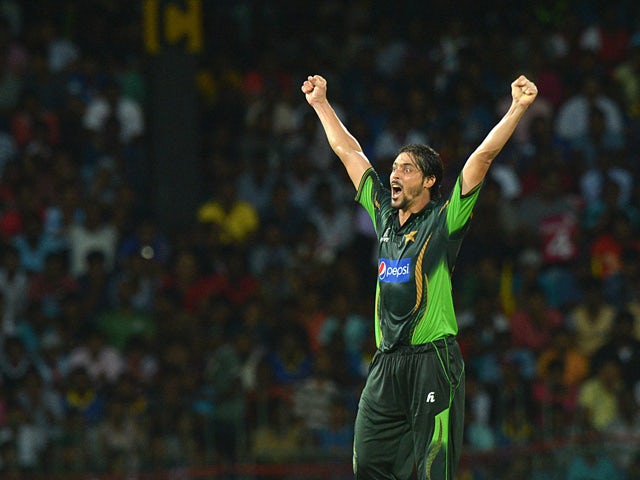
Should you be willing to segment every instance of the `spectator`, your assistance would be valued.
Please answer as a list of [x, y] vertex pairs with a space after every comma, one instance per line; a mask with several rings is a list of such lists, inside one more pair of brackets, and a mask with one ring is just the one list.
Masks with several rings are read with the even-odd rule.
[[408, 46], [406, 41], [403, 37], [396, 35], [393, 29], [393, 24], [389, 23], [384, 23], [376, 33], [376, 40], [375, 63], [376, 72], [385, 77], [391, 79], [396, 77], [399, 73], [406, 60], [405, 60], [408, 53]]
[[123, 95], [120, 86], [116, 80], [111, 79], [106, 82], [97, 96], [88, 102], [83, 120], [85, 128], [101, 136], [109, 119], [113, 118], [119, 126], [119, 138], [121, 143], [126, 145], [139, 140], [145, 129], [143, 112], [141, 106], [134, 100]]
[[66, 254], [60, 253], [49, 253], [46, 258], [43, 271], [32, 277], [29, 295], [30, 301], [35, 302], [41, 306], [43, 311], [47, 317], [51, 318], [55, 317], [61, 313], [63, 300], [70, 295], [78, 292], [78, 284], [75, 278], [70, 275], [68, 271]]
[[607, 231], [611, 226], [612, 219], [621, 216], [626, 217], [630, 225], [636, 228], [640, 225], [640, 211], [632, 204], [628, 202], [622, 203], [621, 187], [619, 183], [610, 178], [603, 178], [601, 190], [601, 195], [586, 204], [583, 217], [583, 228], [586, 234], [594, 236], [611, 233]]
[[64, 472], [80, 472], [85, 471], [90, 467], [89, 456], [86, 446], [88, 441], [87, 428], [83, 415], [78, 411], [74, 410], [66, 413], [62, 423], [61, 434], [52, 438], [52, 452], [55, 452], [51, 459], [54, 466]]
[[616, 8], [611, 5], [604, 5], [600, 13], [600, 20], [587, 25], [581, 33], [579, 40], [580, 47], [595, 53], [600, 63], [607, 69], [621, 61], [625, 58], [630, 38], [630, 33], [625, 24], [619, 16]]
[[72, 224], [67, 231], [67, 236], [70, 252], [70, 274], [76, 278], [87, 272], [87, 253], [94, 251], [100, 251], [104, 254], [108, 271], [114, 268], [117, 246], [119, 239], [119, 233], [114, 225], [108, 209], [98, 202], [94, 200], [85, 205], [85, 218], [83, 224]]
[[104, 334], [96, 329], [92, 329], [86, 332], [80, 345], [73, 349], [70, 353], [68, 360], [68, 367], [72, 370], [79, 368], [84, 369], [88, 374], [92, 382], [97, 385], [106, 385], [115, 383], [123, 372], [125, 367], [122, 353], [106, 343], [106, 339]]
[[[364, 356], [371, 333], [368, 322], [357, 311], [353, 311], [354, 306], [350, 301], [347, 292], [337, 292], [328, 315], [322, 324], [319, 334], [320, 345], [325, 348], [331, 348], [332, 344], [340, 342], [345, 345], [347, 377], [351, 379], [360, 378], [362, 370], [362, 365], [365, 361]], [[316, 352], [316, 356], [322, 355], [322, 352]]]
[[43, 455], [47, 448], [48, 440], [46, 431], [36, 424], [33, 417], [33, 412], [24, 407], [18, 403], [15, 403], [8, 412], [8, 427], [11, 442], [14, 449], [15, 463], [21, 473], [26, 473], [38, 471], [43, 465], [45, 459]]
[[602, 112], [604, 118], [604, 134], [619, 136], [623, 133], [624, 120], [621, 108], [614, 100], [602, 91], [601, 82], [597, 77], [588, 76], [582, 80], [582, 87], [580, 91], [567, 99], [559, 108], [556, 117], [555, 130], [559, 137], [568, 141], [574, 141], [588, 133], [591, 111], [589, 106], [594, 105]]
[[[512, 341], [508, 318], [501, 312], [496, 297], [489, 294], [479, 295], [477, 301], [459, 314], [461, 345], [463, 352], [467, 352], [469, 356], [469, 369], [473, 379], [483, 385], [498, 385], [502, 376], [501, 353], [502, 347], [510, 348]], [[474, 332], [473, 336], [469, 332]]]
[[150, 315], [135, 309], [132, 303], [134, 292], [134, 285], [131, 280], [125, 279], [118, 284], [117, 291], [117, 305], [103, 312], [97, 319], [97, 327], [105, 334], [108, 344], [123, 352], [131, 339], [135, 337], [141, 337], [148, 340], [154, 337], [156, 326]]
[[589, 252], [592, 269], [592, 274], [602, 282], [604, 298], [607, 303], [614, 305], [621, 305], [624, 300], [623, 275], [623, 262], [625, 257], [630, 258], [634, 255], [640, 254], [640, 242], [636, 237], [636, 232], [629, 217], [621, 212], [612, 216], [607, 223], [608, 228], [596, 236], [591, 243]]
[[88, 372], [83, 367], [78, 367], [70, 372], [62, 390], [63, 403], [65, 415], [71, 418], [75, 415], [78, 414], [85, 427], [96, 425], [103, 417], [105, 400], [103, 391], [91, 382]]
[[291, 268], [292, 264], [292, 253], [281, 230], [281, 226], [274, 222], [261, 225], [260, 231], [263, 241], [254, 248], [251, 252], [248, 261], [251, 273], [257, 278], [263, 279], [272, 269], [280, 269], [287, 270]]
[[107, 403], [105, 416], [100, 420], [95, 429], [95, 443], [91, 448], [95, 450], [96, 464], [103, 469], [108, 467], [109, 471], [116, 473], [124, 473], [140, 471], [143, 453], [147, 445], [146, 439], [140, 423], [128, 412], [123, 402], [115, 399]]
[[57, 239], [65, 240], [68, 231], [70, 227], [84, 222], [84, 210], [82, 192], [79, 184], [73, 181], [62, 183], [59, 188], [57, 198], [53, 199], [51, 204], [45, 209], [43, 222], [45, 231], [50, 235]]
[[287, 331], [286, 330], [281, 333], [274, 346], [267, 354], [266, 360], [271, 369], [275, 384], [279, 386], [290, 387], [295, 383], [304, 380], [310, 376], [312, 369], [312, 358], [304, 343], [299, 333], [297, 335], [293, 330]]
[[250, 203], [262, 217], [270, 207], [270, 200], [272, 193], [273, 187], [278, 177], [270, 164], [272, 163], [269, 158], [267, 152], [256, 152], [253, 157], [248, 160], [247, 165], [240, 174], [237, 179], [237, 188], [238, 198], [242, 201]]
[[[286, 142], [286, 151], [291, 152], [299, 152], [303, 150], [314, 170], [317, 169], [322, 172], [326, 172], [331, 158], [331, 151], [321, 127], [316, 120], [315, 114], [306, 111], [299, 115], [299, 124], [297, 129]], [[340, 106], [336, 104], [336, 110], [340, 111]]]
[[613, 423], [619, 414], [618, 405], [618, 396], [624, 391], [624, 384], [621, 374], [619, 362], [609, 359], [598, 365], [593, 376], [580, 386], [578, 394], [578, 405], [580, 409], [581, 423], [587, 430], [602, 432]]
[[638, 79], [638, 71], [640, 71], [640, 35], [636, 34], [630, 38], [628, 55], [618, 64], [613, 69], [612, 76], [616, 84], [621, 90], [621, 104], [625, 106], [625, 113], [631, 118], [636, 118], [640, 112], [640, 82]]
[[82, 300], [82, 306], [83, 314], [87, 316], [90, 320], [94, 321], [97, 315], [107, 309], [111, 306], [109, 293], [113, 275], [109, 272], [104, 252], [100, 250], [93, 250], [87, 253], [87, 271], [78, 277], [78, 293]]
[[633, 457], [637, 450], [637, 446], [634, 443], [637, 439], [640, 428], [640, 408], [631, 390], [625, 390], [618, 398], [618, 410], [619, 414], [615, 420], [607, 427], [604, 433], [606, 443], [608, 447], [614, 449], [615, 454], [611, 456], [620, 472], [624, 472], [628, 470], [632, 464]]
[[190, 449], [193, 445], [194, 439], [190, 438], [193, 431], [194, 417], [188, 405], [188, 399], [182, 395], [183, 391], [180, 387], [180, 377], [175, 373], [170, 371], [165, 374], [165, 380], [159, 383], [153, 391], [155, 398], [151, 405], [149, 417], [152, 421], [151, 442], [156, 441], [163, 450], [160, 460], [162, 464], [153, 466], [184, 467], [189, 464], [190, 452], [196, 452]]
[[537, 287], [524, 294], [520, 307], [512, 316], [510, 320], [510, 326], [512, 337], [513, 346], [529, 349], [539, 354], [544, 347], [550, 343], [556, 332], [562, 325], [564, 320], [560, 312], [550, 307], [547, 302], [543, 291]]
[[211, 199], [206, 201], [198, 208], [197, 219], [200, 223], [210, 224], [219, 230], [221, 245], [242, 244], [247, 244], [259, 226], [259, 217], [257, 209], [251, 204], [239, 199], [235, 185], [228, 181], [223, 180], [219, 185], [220, 190]]
[[[488, 177], [483, 185], [483, 193], [474, 209], [475, 214], [488, 218], [485, 222], [475, 224], [470, 228], [468, 236], [471, 240], [471, 252], [461, 253], [459, 262], [463, 265], [473, 262], [475, 258], [481, 258], [490, 257], [499, 262], [507, 257], [514, 242], [516, 230], [519, 221], [516, 215], [517, 209], [503, 195], [500, 183], [493, 178]], [[503, 239], [499, 249], [493, 239], [497, 236]]]
[[575, 332], [576, 338], [576, 346], [579, 352], [588, 357], [591, 358], [594, 353], [607, 342], [614, 326], [615, 310], [613, 307], [605, 302], [601, 282], [593, 277], [585, 281], [584, 290], [584, 301], [580, 304], [575, 306], [569, 314], [568, 320]]
[[224, 300], [235, 306], [240, 306], [254, 298], [258, 295], [259, 283], [257, 278], [251, 272], [249, 268], [249, 259], [240, 252], [236, 250], [230, 250], [224, 262], [220, 267], [218, 271], [211, 276], [212, 284], [212, 294], [218, 295]]
[[616, 468], [613, 462], [605, 456], [594, 450], [594, 447], [589, 446], [585, 446], [586, 451], [575, 456], [570, 462], [567, 471], [566, 480], [579, 480], [585, 478], [589, 478], [595, 480], [623, 480], [623, 476]]
[[290, 157], [286, 159], [285, 164], [284, 182], [287, 189], [287, 195], [291, 204], [300, 209], [304, 210], [311, 206], [318, 181], [320, 180], [320, 174], [317, 167], [312, 161], [305, 147], [300, 149], [290, 153]]
[[0, 28], [0, 46], [3, 52], [0, 73], [0, 111], [7, 116], [18, 105], [20, 97], [25, 87], [24, 79], [21, 71], [24, 65], [26, 57], [26, 52], [23, 46], [12, 40], [5, 21], [3, 18]]
[[148, 387], [158, 380], [154, 377], [158, 374], [159, 366], [157, 355], [150, 351], [148, 346], [148, 342], [141, 338], [133, 337], [128, 343], [124, 351], [124, 373], [127, 377], [132, 379], [136, 384]]
[[304, 445], [309, 445], [309, 437], [301, 422], [293, 420], [291, 408], [284, 399], [275, 399], [270, 403], [267, 423], [258, 426], [254, 432], [252, 440], [251, 453], [258, 463], [275, 463], [294, 462], [301, 459]]
[[270, 202], [270, 207], [264, 214], [260, 220], [264, 225], [273, 224], [278, 225], [289, 248], [295, 248], [298, 242], [294, 242], [302, 233], [307, 216], [303, 207], [296, 206], [297, 201], [293, 196], [292, 191], [295, 191], [295, 183], [292, 187], [288, 182], [280, 181], [274, 185]]
[[[132, 299], [132, 305], [136, 310], [149, 313], [153, 310], [153, 304], [158, 292], [162, 287], [163, 276], [165, 273], [164, 268], [152, 258], [148, 258], [141, 254], [136, 252], [121, 261], [117, 274], [112, 277], [111, 288], [117, 290], [119, 284], [123, 281], [130, 282], [134, 291]], [[118, 298], [112, 298], [112, 304], [118, 305]]]
[[24, 381], [32, 369], [37, 371], [35, 359], [28, 352], [21, 338], [14, 336], [3, 337], [0, 346], [0, 381], [4, 389], [10, 392], [15, 391]]
[[293, 412], [297, 419], [302, 421], [308, 431], [313, 432], [329, 429], [332, 406], [339, 393], [339, 386], [333, 379], [333, 370], [335, 365], [328, 350], [324, 349], [315, 354], [312, 372], [309, 377], [298, 382], [293, 386], [292, 401]]
[[48, 68], [51, 72], [56, 73], [63, 72], [79, 58], [81, 53], [79, 48], [73, 42], [70, 38], [66, 37], [60, 33], [59, 25], [51, 19], [47, 18], [42, 22], [41, 29], [42, 41], [47, 47], [47, 52]]
[[504, 365], [502, 387], [499, 392], [496, 404], [497, 426], [496, 439], [498, 445], [511, 446], [524, 445], [532, 440], [534, 433], [533, 399], [530, 386], [524, 381], [517, 367], [512, 361]]
[[246, 414], [246, 394], [243, 388], [241, 375], [242, 361], [238, 347], [239, 341], [238, 334], [228, 342], [223, 342], [211, 353], [206, 362], [204, 377], [207, 387], [211, 388], [213, 393], [213, 412], [211, 416], [214, 440], [214, 447], [224, 462], [234, 463], [238, 461], [243, 440], [243, 420]]
[[576, 384], [567, 385], [564, 379], [565, 366], [562, 360], [554, 360], [548, 364], [545, 375], [536, 381], [533, 388], [533, 395], [536, 406], [536, 423], [541, 430], [543, 438], [557, 438], [565, 434], [565, 429], [574, 417], [577, 405], [578, 388]]
[[466, 441], [472, 449], [482, 451], [488, 451], [496, 447], [496, 437], [491, 424], [491, 396], [487, 390], [474, 376], [469, 375], [466, 382], [467, 402], [466, 408], [468, 412], [468, 417], [466, 414]]
[[461, 78], [453, 87], [457, 108], [453, 113], [455, 122], [459, 126], [463, 143], [468, 146], [478, 144], [486, 134], [492, 127], [494, 122], [494, 118], [489, 107], [483, 102], [478, 100], [478, 93], [472, 89], [471, 84]]
[[202, 263], [201, 258], [193, 249], [184, 249], [176, 252], [171, 265], [169, 267], [163, 280], [162, 288], [168, 293], [175, 296], [179, 303], [177, 306], [190, 314], [200, 310], [210, 296], [214, 287], [214, 283], [209, 272], [206, 272]]
[[607, 190], [613, 182], [615, 185], [615, 206], [620, 209], [628, 209], [632, 193], [634, 179], [632, 170], [626, 164], [625, 159], [626, 155], [624, 150], [619, 150], [615, 151], [598, 149], [593, 156], [593, 162], [585, 165], [585, 170], [580, 179], [581, 195], [584, 200], [586, 205], [590, 206], [595, 203], [604, 199], [606, 195], [612, 195]]
[[640, 381], [640, 342], [634, 336], [635, 317], [627, 310], [618, 310], [615, 314], [612, 331], [610, 337], [599, 349], [594, 352], [591, 363], [594, 370], [598, 369], [600, 365], [605, 363], [610, 360], [614, 360], [619, 364], [621, 372], [622, 379], [628, 391], [633, 391]]
[[147, 260], [151, 260], [165, 266], [169, 260], [171, 252], [171, 247], [169, 240], [161, 229], [157, 221], [149, 217], [143, 217], [136, 225], [132, 232], [122, 237], [117, 253], [118, 260], [125, 260], [132, 255], [138, 255]]
[[24, 218], [24, 231], [13, 239], [13, 245], [18, 253], [21, 267], [31, 273], [39, 273], [43, 271], [47, 256], [53, 253], [61, 252], [66, 246], [62, 241], [51, 236], [48, 232], [43, 229], [43, 225], [41, 219], [33, 213]]
[[351, 206], [337, 203], [331, 189], [330, 183], [323, 183], [317, 185], [315, 193], [315, 205], [311, 210], [309, 214], [309, 220], [314, 224], [318, 231], [320, 242], [320, 248], [328, 258], [334, 259], [341, 251], [345, 249], [352, 240], [355, 234], [354, 227], [354, 218], [353, 211]]
[[544, 265], [562, 265], [575, 259], [579, 252], [580, 237], [579, 222], [580, 205], [578, 199], [564, 188], [562, 173], [552, 166], [553, 170], [547, 172], [538, 192], [523, 196], [518, 208], [519, 230], [522, 236], [537, 240], [541, 245], [541, 250]]
[[350, 413], [343, 399], [339, 395], [331, 401], [329, 413], [329, 420], [327, 426], [316, 430], [314, 434], [315, 443], [320, 450], [322, 456], [330, 461], [340, 461], [344, 462], [348, 461], [352, 447], [354, 431], [352, 422], [350, 420]]
[[538, 185], [532, 185], [527, 171], [534, 169], [537, 163], [542, 159], [549, 159], [553, 164], [562, 165], [567, 162], [569, 147], [569, 143], [556, 135], [553, 128], [553, 119], [548, 119], [532, 116], [530, 120], [528, 137], [528, 141], [521, 146], [520, 157], [517, 163], [520, 179], [523, 184], [523, 194], [531, 194]]
[[604, 112], [596, 106], [590, 108], [588, 126], [587, 131], [583, 134], [572, 140], [571, 147], [574, 153], [578, 155], [586, 169], [592, 169], [598, 166], [600, 156], [609, 157], [619, 155], [624, 148], [624, 137], [621, 132], [617, 133], [606, 130], [605, 117]]
[[27, 271], [20, 265], [20, 256], [18, 250], [13, 246], [6, 246], [2, 255], [2, 260], [0, 264], [0, 296], [2, 300], [2, 314], [0, 331], [7, 333], [11, 333], [15, 330], [17, 322], [21, 320], [28, 307], [28, 297], [30, 285]]
[[36, 429], [39, 434], [43, 436], [47, 444], [59, 433], [63, 423], [64, 417], [63, 407], [59, 391], [44, 382], [39, 373], [34, 368], [28, 373], [19, 389], [16, 392], [16, 402], [23, 411], [28, 413], [33, 421], [32, 426]]
[[[18, 107], [11, 120], [11, 131], [18, 148], [23, 149], [29, 145], [35, 138], [36, 128], [42, 128], [44, 133], [44, 139], [45, 144], [51, 147], [55, 147], [60, 140], [59, 120], [57, 116], [54, 112], [49, 110], [41, 104], [40, 100], [33, 91], [24, 91]], [[34, 153], [33, 149], [30, 153]]]
[[372, 162], [382, 165], [392, 161], [400, 148], [405, 145], [410, 144], [424, 144], [428, 143], [428, 139], [425, 133], [411, 126], [408, 112], [403, 109], [393, 113], [386, 126], [378, 136], [374, 145], [372, 155]]
[[[69, 373], [68, 360], [68, 354], [65, 350], [66, 345], [63, 341], [62, 336], [55, 332], [42, 337], [40, 348], [40, 373], [47, 385], [59, 390], [64, 387], [66, 381]], [[69, 425], [60, 425], [63, 430]]]
[[586, 379], [590, 372], [590, 363], [588, 357], [578, 351], [575, 344], [576, 340], [574, 333], [564, 326], [557, 330], [549, 345], [541, 351], [537, 360], [537, 376], [540, 378], [545, 378], [550, 374], [549, 370], [553, 364], [562, 366], [562, 382], [569, 389], [576, 388]]

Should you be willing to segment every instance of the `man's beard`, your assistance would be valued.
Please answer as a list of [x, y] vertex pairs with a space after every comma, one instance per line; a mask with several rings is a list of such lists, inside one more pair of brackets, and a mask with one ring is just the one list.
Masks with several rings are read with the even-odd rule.
[[422, 186], [417, 186], [412, 190], [408, 190], [403, 187], [400, 200], [398, 204], [394, 205], [394, 201], [392, 198], [391, 205], [393, 209], [400, 210], [405, 210], [419, 197], [422, 192]]

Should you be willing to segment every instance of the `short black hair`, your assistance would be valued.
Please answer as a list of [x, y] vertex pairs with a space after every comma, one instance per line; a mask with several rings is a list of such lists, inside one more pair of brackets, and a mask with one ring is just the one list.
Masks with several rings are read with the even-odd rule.
[[402, 147], [397, 154], [407, 153], [412, 156], [417, 166], [425, 177], [434, 177], [435, 181], [430, 190], [431, 199], [439, 199], [441, 196], [441, 184], [443, 176], [444, 168], [440, 155], [430, 146], [422, 144], [410, 144]]

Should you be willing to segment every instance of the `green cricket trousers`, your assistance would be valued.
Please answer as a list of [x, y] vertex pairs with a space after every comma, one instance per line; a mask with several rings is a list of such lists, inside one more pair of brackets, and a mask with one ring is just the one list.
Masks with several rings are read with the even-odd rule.
[[389, 352], [377, 351], [372, 359], [367, 380], [360, 399], [355, 424], [353, 463], [356, 479], [386, 479], [453, 480], [460, 457], [463, 439], [464, 417], [464, 363], [456, 338], [452, 336], [422, 345], [404, 346]]

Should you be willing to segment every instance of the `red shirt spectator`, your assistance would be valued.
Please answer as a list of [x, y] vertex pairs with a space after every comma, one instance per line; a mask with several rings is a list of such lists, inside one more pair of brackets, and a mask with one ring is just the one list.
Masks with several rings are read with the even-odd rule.
[[45, 129], [45, 138], [50, 146], [56, 145], [60, 139], [60, 129], [57, 115], [53, 112], [43, 108], [34, 92], [26, 92], [22, 99], [20, 106], [11, 119], [11, 132], [19, 148], [25, 147], [34, 137], [34, 130], [38, 125]]
[[554, 333], [563, 323], [563, 317], [559, 311], [549, 306], [542, 290], [534, 287], [528, 294], [522, 297], [523, 304], [518, 308], [511, 318], [511, 328], [512, 338], [514, 346], [529, 348], [535, 352], [539, 352], [550, 343], [553, 337]]

